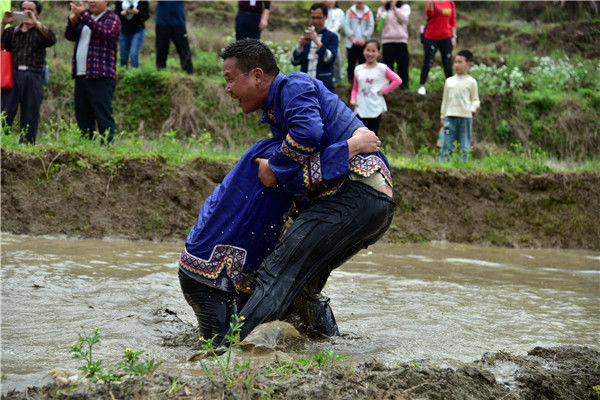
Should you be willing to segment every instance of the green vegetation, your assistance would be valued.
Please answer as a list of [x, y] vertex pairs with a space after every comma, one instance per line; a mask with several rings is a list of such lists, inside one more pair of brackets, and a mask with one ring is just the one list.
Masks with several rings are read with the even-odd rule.
[[77, 343], [71, 345], [70, 351], [73, 355], [74, 359], [82, 360], [86, 363], [80, 369], [88, 380], [93, 383], [99, 381], [108, 382], [119, 381], [126, 375], [139, 376], [152, 375], [162, 363], [162, 361], [158, 362], [153, 359], [140, 362], [140, 355], [144, 353], [143, 351], [134, 351], [127, 347], [122, 357], [123, 361], [118, 364], [118, 370], [123, 372], [117, 372], [110, 369], [101, 368], [103, 360], [101, 359], [95, 361], [93, 357], [93, 349], [96, 344], [100, 342], [100, 336], [98, 327], [94, 328], [91, 334], [85, 332], [83, 324], [81, 327], [81, 332], [78, 334]]
[[[439, 103], [445, 78], [439, 64], [432, 69], [427, 82], [428, 94], [426, 98], [393, 92], [388, 100], [390, 111], [384, 116], [380, 134], [394, 165], [406, 168], [441, 168], [501, 171], [528, 171], [598, 169], [597, 156], [600, 152], [600, 70], [596, 45], [600, 20], [585, 3], [569, 2], [563, 5], [513, 2], [460, 2], [458, 16], [459, 48], [469, 47], [476, 55], [472, 75], [478, 80], [482, 106], [475, 118], [473, 152], [469, 163], [438, 163], [435, 144], [439, 114]], [[193, 54], [195, 74], [187, 75], [181, 71], [176, 53], [172, 47], [166, 70], [156, 71], [154, 64], [154, 18], [148, 21], [139, 70], [119, 68], [119, 77], [113, 105], [115, 118], [120, 132], [113, 146], [106, 148], [79, 139], [74, 123], [73, 81], [70, 77], [73, 44], [62, 38], [68, 7], [62, 3], [46, 3], [41, 20], [55, 31], [60, 40], [47, 54], [51, 78], [46, 88], [36, 149], [18, 145], [12, 135], [2, 137], [2, 147], [14, 151], [32, 153], [47, 151], [71, 152], [112, 164], [128, 158], [164, 157], [171, 166], [196, 158], [236, 158], [252, 143], [271, 134], [256, 114], [244, 115], [225, 93], [218, 52], [233, 39], [234, 3], [226, 2], [187, 3], [189, 39]], [[297, 40], [297, 30], [306, 24], [310, 2], [274, 2], [268, 30], [262, 36], [273, 50], [284, 73], [298, 69], [290, 65], [289, 56]], [[409, 46], [411, 56], [410, 87], [413, 92], [418, 86], [422, 49], [417, 33], [419, 24], [424, 23], [424, 2], [413, 2], [412, 7]], [[342, 100], [347, 100], [348, 82], [339, 91]], [[378, 8], [379, 2], [369, 1], [371, 8]]]
[[207, 339], [201, 338], [205, 359], [200, 361], [203, 369], [212, 381], [225, 383], [229, 387], [241, 385], [249, 392], [260, 396], [269, 398], [271, 393], [269, 387], [257, 381], [260, 376], [280, 381], [284, 380], [294, 375], [305, 375], [307, 370], [320, 367], [329, 363], [342, 360], [346, 358], [329, 350], [291, 362], [280, 362], [276, 365], [260, 371], [251, 367], [251, 362], [232, 362], [232, 352], [241, 352], [240, 343], [240, 332], [244, 322], [244, 318], [233, 315], [230, 324], [230, 334], [226, 336], [229, 346], [215, 347], [214, 343], [215, 337]]

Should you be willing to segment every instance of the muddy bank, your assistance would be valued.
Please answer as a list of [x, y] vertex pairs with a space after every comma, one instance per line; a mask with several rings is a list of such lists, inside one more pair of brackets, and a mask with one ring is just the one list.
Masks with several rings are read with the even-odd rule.
[[90, 399], [105, 398], [119, 399], [128, 398], [155, 399], [240, 399], [261, 398], [284, 399], [497, 399], [532, 399], [549, 400], [596, 399], [598, 395], [593, 386], [600, 385], [600, 353], [587, 347], [564, 346], [552, 348], [536, 347], [523, 356], [517, 356], [506, 353], [485, 354], [481, 360], [462, 364], [454, 368], [443, 367], [423, 361], [414, 361], [396, 366], [387, 366], [373, 360], [354, 365], [342, 362], [314, 369], [300, 368], [297, 373], [286, 379], [266, 375], [268, 371], [278, 368], [277, 364], [249, 371], [234, 384], [226, 385], [219, 380], [211, 381], [208, 377], [179, 378], [159, 373], [152, 377], [131, 379], [118, 383], [89, 385], [81, 379], [63, 378], [41, 387], [33, 387], [21, 392], [13, 391], [1, 397], [8, 399], [31, 399], [64, 398]]
[[[2, 211], [2, 231], [28, 235], [61, 234], [90, 238], [109, 237], [157, 240], [184, 240], [190, 227], [195, 223], [199, 207], [233, 165], [228, 163], [197, 160], [172, 170], [161, 159], [125, 161], [111, 168], [69, 153], [27, 156], [2, 149]], [[396, 212], [392, 226], [385, 238], [389, 241], [404, 242], [437, 240], [512, 247], [543, 247], [600, 249], [600, 203], [600, 173], [588, 172], [561, 174], [553, 173], [540, 175], [473, 173], [441, 171], [394, 170]]]

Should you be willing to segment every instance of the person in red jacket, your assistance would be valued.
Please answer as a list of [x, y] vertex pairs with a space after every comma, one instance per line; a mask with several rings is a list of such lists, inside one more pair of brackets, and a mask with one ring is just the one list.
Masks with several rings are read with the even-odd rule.
[[426, 6], [427, 25], [425, 27], [423, 44], [424, 48], [424, 62], [421, 70], [420, 83], [418, 93], [422, 95], [426, 94], [425, 85], [429, 71], [433, 65], [436, 51], [439, 49], [441, 54], [443, 66], [446, 78], [453, 76], [452, 65], [452, 50], [456, 45], [456, 18], [455, 5], [453, 1], [427, 1]]

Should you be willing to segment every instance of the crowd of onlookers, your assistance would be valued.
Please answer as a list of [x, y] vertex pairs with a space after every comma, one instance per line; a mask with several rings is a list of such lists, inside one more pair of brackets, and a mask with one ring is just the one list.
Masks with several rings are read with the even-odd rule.
[[[382, 115], [387, 109], [384, 96], [394, 89], [407, 90], [409, 80], [409, 57], [408, 40], [411, 9], [407, 2], [383, 0], [375, 13], [363, 0], [357, 0], [345, 11], [339, 8], [336, 1], [328, 1], [310, 6], [310, 25], [301, 34], [291, 56], [292, 65], [300, 65], [300, 70], [321, 81], [333, 92], [342, 79], [342, 56], [340, 40], [342, 36], [347, 65], [346, 76], [352, 87], [351, 104], [365, 125], [377, 133]], [[145, 38], [145, 22], [150, 16], [149, 1], [128, 0], [115, 2], [114, 11], [110, 10], [108, 1], [89, 0], [86, 7], [81, 1], [70, 3], [71, 10], [64, 34], [65, 38], [74, 42], [72, 76], [75, 81], [74, 99], [76, 120], [82, 134], [90, 138], [99, 133], [102, 142], [111, 142], [117, 128], [112, 114], [112, 100], [116, 84], [117, 52], [122, 66], [138, 67], [140, 51]], [[56, 35], [39, 21], [43, 5], [38, 1], [22, 1], [20, 11], [3, 10], [2, 27], [2, 47], [12, 53], [12, 86], [8, 89], [3, 78], [2, 105], [5, 125], [11, 126], [21, 104], [20, 126], [28, 128], [22, 141], [35, 142], [47, 68], [45, 62], [45, 50], [56, 43]], [[446, 79], [441, 118], [444, 135], [442, 157], [451, 153], [454, 140], [458, 140], [464, 152], [469, 148], [473, 113], [478, 108], [477, 83], [467, 74], [472, 58], [471, 52], [460, 54], [453, 60], [452, 54], [457, 38], [455, 3], [451, 1], [427, 1], [425, 9], [428, 24], [421, 26], [424, 60], [421, 70], [418, 94], [425, 95], [427, 77], [439, 48]], [[165, 68], [171, 41], [178, 52], [182, 69], [193, 74], [193, 64], [187, 35], [185, 1], [159, 1], [156, 6], [156, 68]], [[236, 39], [259, 38], [268, 25], [271, 1], [238, 1], [235, 23]], [[471, 121], [457, 128], [453, 118], [466, 118]], [[461, 60], [468, 68], [464, 71], [456, 66]], [[457, 75], [453, 80], [453, 61]], [[382, 41], [374, 38], [377, 30]]]

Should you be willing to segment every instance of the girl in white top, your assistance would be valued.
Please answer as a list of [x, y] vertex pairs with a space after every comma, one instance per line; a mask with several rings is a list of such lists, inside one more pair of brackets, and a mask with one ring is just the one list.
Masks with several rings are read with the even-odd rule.
[[365, 44], [363, 54], [365, 58], [366, 62], [357, 66], [354, 72], [354, 80], [351, 95], [351, 105], [355, 106], [355, 110], [365, 126], [377, 134], [381, 118], [381, 114], [387, 110], [387, 106], [383, 96], [387, 94], [399, 86], [402, 82], [401, 78], [388, 67], [384, 64], [377, 61], [380, 54], [380, 49], [379, 42], [374, 39], [370, 39]]

